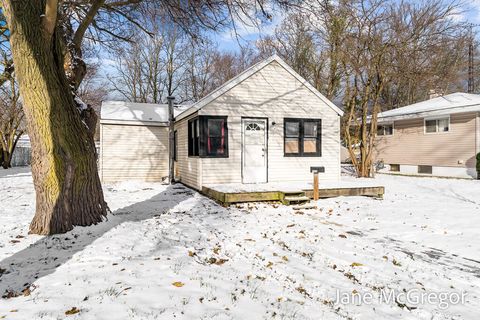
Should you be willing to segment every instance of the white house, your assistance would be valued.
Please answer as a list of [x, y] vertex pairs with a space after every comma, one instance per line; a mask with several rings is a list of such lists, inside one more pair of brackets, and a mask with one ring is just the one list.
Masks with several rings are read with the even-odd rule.
[[[175, 117], [175, 179], [200, 191], [203, 186], [227, 183], [251, 183], [311, 181], [311, 168], [323, 167], [324, 172], [320, 176], [321, 180], [338, 181], [340, 177], [340, 118], [342, 111], [320, 93], [276, 55], [249, 68]], [[157, 180], [167, 175], [168, 155], [167, 107], [120, 103], [122, 110], [113, 110], [114, 117], [109, 115], [110, 102], [102, 106], [101, 135], [101, 157], [102, 179], [106, 181], [129, 179]], [[151, 113], [147, 113], [145, 108], [153, 108]]]

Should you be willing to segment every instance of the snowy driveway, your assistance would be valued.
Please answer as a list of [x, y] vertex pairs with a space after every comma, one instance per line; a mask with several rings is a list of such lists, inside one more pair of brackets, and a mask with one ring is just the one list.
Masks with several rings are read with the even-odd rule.
[[[105, 223], [87, 228], [77, 228], [65, 235], [42, 237], [27, 234], [34, 207], [34, 194], [29, 171], [17, 169], [14, 174], [0, 173], [0, 275], [0, 291], [10, 297], [0, 300], [0, 318], [13, 319], [238, 319], [478, 319], [480, 307], [480, 183], [476, 181], [378, 176], [376, 180], [387, 188], [384, 201], [358, 197], [319, 200], [315, 210], [297, 210], [276, 204], [246, 204], [225, 208], [180, 185], [171, 187], [150, 183], [126, 183], [105, 187], [106, 196], [113, 213]], [[400, 298], [401, 292], [465, 294], [464, 303], [449, 304], [446, 308], [437, 301], [421, 304], [404, 303]], [[335, 299], [348, 295], [365, 297], [368, 293], [375, 299], [362, 303], [339, 303]], [[395, 292], [398, 299], [381, 299], [387, 292]]]

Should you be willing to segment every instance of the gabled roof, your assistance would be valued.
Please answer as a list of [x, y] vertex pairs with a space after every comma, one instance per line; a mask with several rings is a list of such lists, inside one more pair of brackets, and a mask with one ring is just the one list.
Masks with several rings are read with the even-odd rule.
[[383, 121], [392, 120], [433, 116], [464, 112], [475, 112], [480, 111], [480, 95], [460, 92], [450, 94], [413, 104], [403, 107], [383, 112], [378, 114], [378, 118]]
[[197, 111], [234, 87], [253, 75], [274, 61], [278, 63], [304, 85], [313, 93], [338, 114], [343, 116], [343, 111], [335, 105], [328, 99], [324, 96], [307, 81], [296, 72], [277, 55], [274, 55], [250, 67], [215, 90], [194, 104], [188, 109], [181, 113], [176, 118], [176, 120], [180, 120]]
[[[168, 123], [168, 105], [166, 104], [138, 103], [122, 101], [102, 101], [100, 120], [121, 121], [148, 122], [153, 122]], [[184, 106], [176, 106], [174, 111], [176, 115], [184, 111], [186, 107]]]

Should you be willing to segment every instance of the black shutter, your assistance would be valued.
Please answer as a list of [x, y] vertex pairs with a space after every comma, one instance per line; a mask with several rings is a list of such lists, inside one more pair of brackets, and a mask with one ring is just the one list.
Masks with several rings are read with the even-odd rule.
[[322, 121], [320, 118], [319, 122], [318, 126], [319, 126], [317, 134], [318, 136], [317, 141], [318, 147], [317, 151], [318, 149], [319, 156], [322, 156]]
[[192, 125], [193, 123], [191, 119], [188, 123], [188, 140], [187, 138], [188, 144], [188, 154], [189, 156], [193, 156], [193, 148], [192, 129]]
[[199, 128], [199, 135], [200, 133], [199, 142], [199, 151], [198, 155], [203, 158], [207, 153], [207, 120], [205, 116], [199, 116], [199, 122], [198, 120]]

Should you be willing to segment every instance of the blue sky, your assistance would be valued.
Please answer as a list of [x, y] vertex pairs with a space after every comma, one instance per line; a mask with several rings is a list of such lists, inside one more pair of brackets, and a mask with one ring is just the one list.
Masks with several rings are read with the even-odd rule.
[[473, 24], [479, 24], [476, 28], [478, 33], [480, 30], [480, 0], [471, 0], [469, 1], [465, 1], [465, 6], [464, 11], [459, 14], [459, 19], [461, 19], [465, 21], [467, 21]]
[[214, 34], [214, 38], [217, 42], [220, 49], [227, 51], [235, 51], [239, 50], [240, 46], [245, 44], [249, 42], [253, 42], [263, 36], [269, 35], [273, 34], [277, 25], [281, 23], [283, 19], [285, 14], [279, 11], [276, 11], [273, 16], [272, 21], [264, 22], [258, 26], [248, 25], [242, 25], [240, 22], [237, 26], [237, 33], [239, 37], [238, 40], [235, 34], [234, 30], [227, 30], [219, 34]]
[[[273, 34], [275, 27], [283, 20], [283, 15], [276, 12], [274, 15], [272, 22], [266, 23], [261, 26], [260, 31], [258, 28], [251, 26], [241, 26], [238, 28], [238, 32], [241, 37], [240, 42], [243, 43], [251, 41], [252, 42], [263, 36]], [[475, 26], [476, 31], [480, 36], [480, 0], [464, 0], [464, 10], [458, 13], [458, 19], [466, 21], [479, 26]], [[222, 33], [214, 35], [215, 40], [217, 41], [220, 49], [227, 51], [238, 51], [240, 47], [239, 43], [234, 34], [233, 31], [226, 31]], [[446, 0], [448, 3], [450, 0]]]

